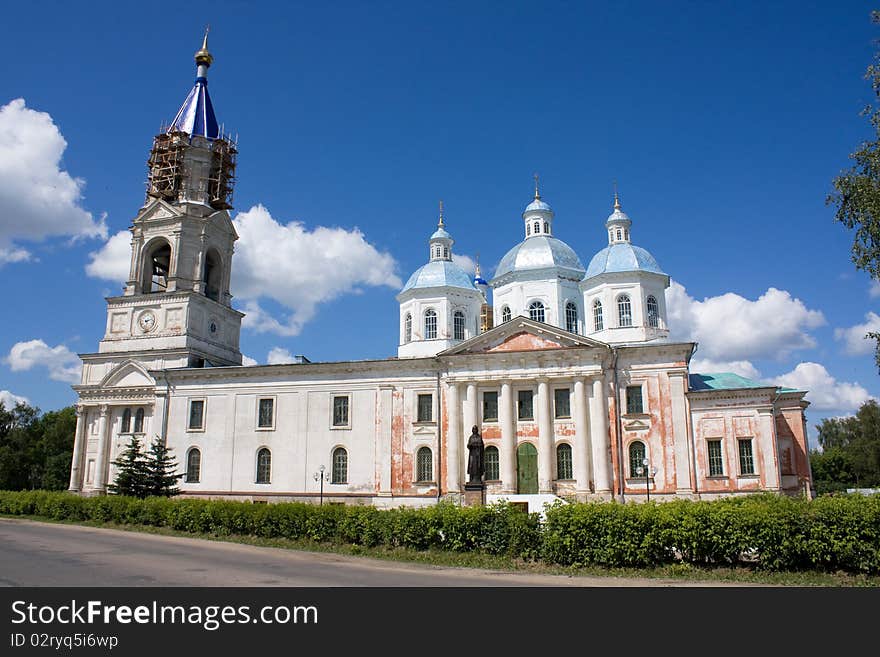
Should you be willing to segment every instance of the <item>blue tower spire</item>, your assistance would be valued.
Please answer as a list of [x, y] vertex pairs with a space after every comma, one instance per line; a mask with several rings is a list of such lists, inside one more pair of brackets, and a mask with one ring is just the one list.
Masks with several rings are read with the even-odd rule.
[[205, 34], [201, 49], [195, 53], [195, 59], [197, 66], [197, 76], [193, 87], [168, 128], [167, 132], [183, 132], [191, 136], [200, 136], [211, 140], [219, 138], [219, 127], [209, 95], [207, 85], [207, 70], [214, 59], [208, 50], [208, 29]]

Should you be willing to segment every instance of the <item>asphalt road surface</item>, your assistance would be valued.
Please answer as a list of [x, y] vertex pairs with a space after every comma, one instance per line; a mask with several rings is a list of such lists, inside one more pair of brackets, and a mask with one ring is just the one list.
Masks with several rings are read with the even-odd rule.
[[311, 586], [324, 587], [347, 586], [447, 586], [458, 587], [483, 586], [698, 586], [702, 584], [675, 580], [561, 576], [409, 564], [359, 557], [252, 546], [225, 542], [13, 519], [0, 519], [0, 586], [242, 586]]

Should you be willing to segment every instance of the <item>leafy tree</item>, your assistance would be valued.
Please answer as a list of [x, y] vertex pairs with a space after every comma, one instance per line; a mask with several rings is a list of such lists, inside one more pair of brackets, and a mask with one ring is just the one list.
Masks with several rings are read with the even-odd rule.
[[[880, 99], [880, 52], [876, 52], [872, 64], [868, 66], [865, 78], [870, 81], [876, 104], [868, 105], [861, 113], [869, 119], [874, 138], [862, 143], [849, 157], [855, 164], [833, 180], [834, 191], [826, 197], [826, 204], [836, 206], [835, 219], [849, 229], [855, 229], [855, 234], [852, 249], [852, 259], [857, 269], [865, 270], [876, 280], [880, 280], [880, 108], [877, 103]], [[880, 369], [880, 333], [870, 332], [864, 337], [876, 340], [875, 351], [875, 362]], [[872, 11], [871, 18], [874, 24], [880, 23], [880, 11]]]
[[147, 466], [149, 495], [170, 497], [178, 494], [177, 481], [182, 477], [184, 473], [174, 474], [178, 467], [176, 460], [171, 454], [171, 449], [157, 436], [151, 445], [148, 455]]
[[17, 490], [41, 488], [56, 489], [66, 489], [68, 484], [76, 420], [74, 408], [70, 407], [41, 415], [38, 408], [20, 403], [8, 410], [0, 402], [0, 489]]
[[819, 433], [818, 440], [824, 451], [814, 451], [810, 454], [813, 477], [819, 493], [854, 487], [880, 487], [880, 405], [874, 400], [868, 400], [860, 407], [855, 416], [847, 418], [834, 418], [824, 419], [817, 427]]
[[136, 436], [132, 436], [130, 441], [126, 448], [112, 464], [117, 468], [115, 481], [108, 486], [108, 493], [145, 498], [149, 494], [151, 485], [149, 465], [140, 442]]

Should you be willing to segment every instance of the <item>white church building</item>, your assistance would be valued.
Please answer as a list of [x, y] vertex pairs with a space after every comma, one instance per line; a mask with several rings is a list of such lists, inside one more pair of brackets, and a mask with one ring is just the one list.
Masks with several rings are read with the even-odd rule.
[[146, 200], [131, 223], [131, 270], [122, 295], [108, 298], [105, 333], [95, 353], [83, 354], [70, 491], [103, 495], [115, 476], [113, 462], [135, 434], [147, 443], [158, 437], [172, 447], [184, 474], [180, 486], [185, 495], [263, 501], [319, 500], [384, 506], [423, 505], [463, 498], [469, 434], [477, 426], [485, 443], [487, 497], [521, 501], [615, 499], [711, 498], [764, 490], [798, 494], [811, 491], [803, 392], [751, 381], [730, 373], [700, 374], [688, 369], [696, 344], [669, 341], [665, 292], [670, 279], [649, 252], [633, 244], [634, 226], [617, 199], [603, 229], [607, 244], [584, 267], [578, 255], [553, 233], [554, 212], [537, 190], [522, 214], [523, 239], [506, 253], [490, 281], [471, 276], [453, 262], [453, 239], [442, 216], [428, 243], [427, 262], [412, 274], [398, 295], [400, 318], [397, 356], [381, 360], [243, 366], [239, 343], [242, 313], [232, 307], [229, 289], [236, 234], [230, 215], [237, 145], [219, 129], [206, 84], [211, 59], [206, 39], [196, 54], [196, 83], [170, 126], [153, 140]]

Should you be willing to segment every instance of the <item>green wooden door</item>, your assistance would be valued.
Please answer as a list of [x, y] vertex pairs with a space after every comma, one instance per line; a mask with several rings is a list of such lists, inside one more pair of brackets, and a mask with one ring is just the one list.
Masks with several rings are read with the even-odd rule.
[[538, 494], [538, 479], [537, 452], [535, 447], [529, 443], [522, 443], [517, 450], [517, 489], [519, 494]]

